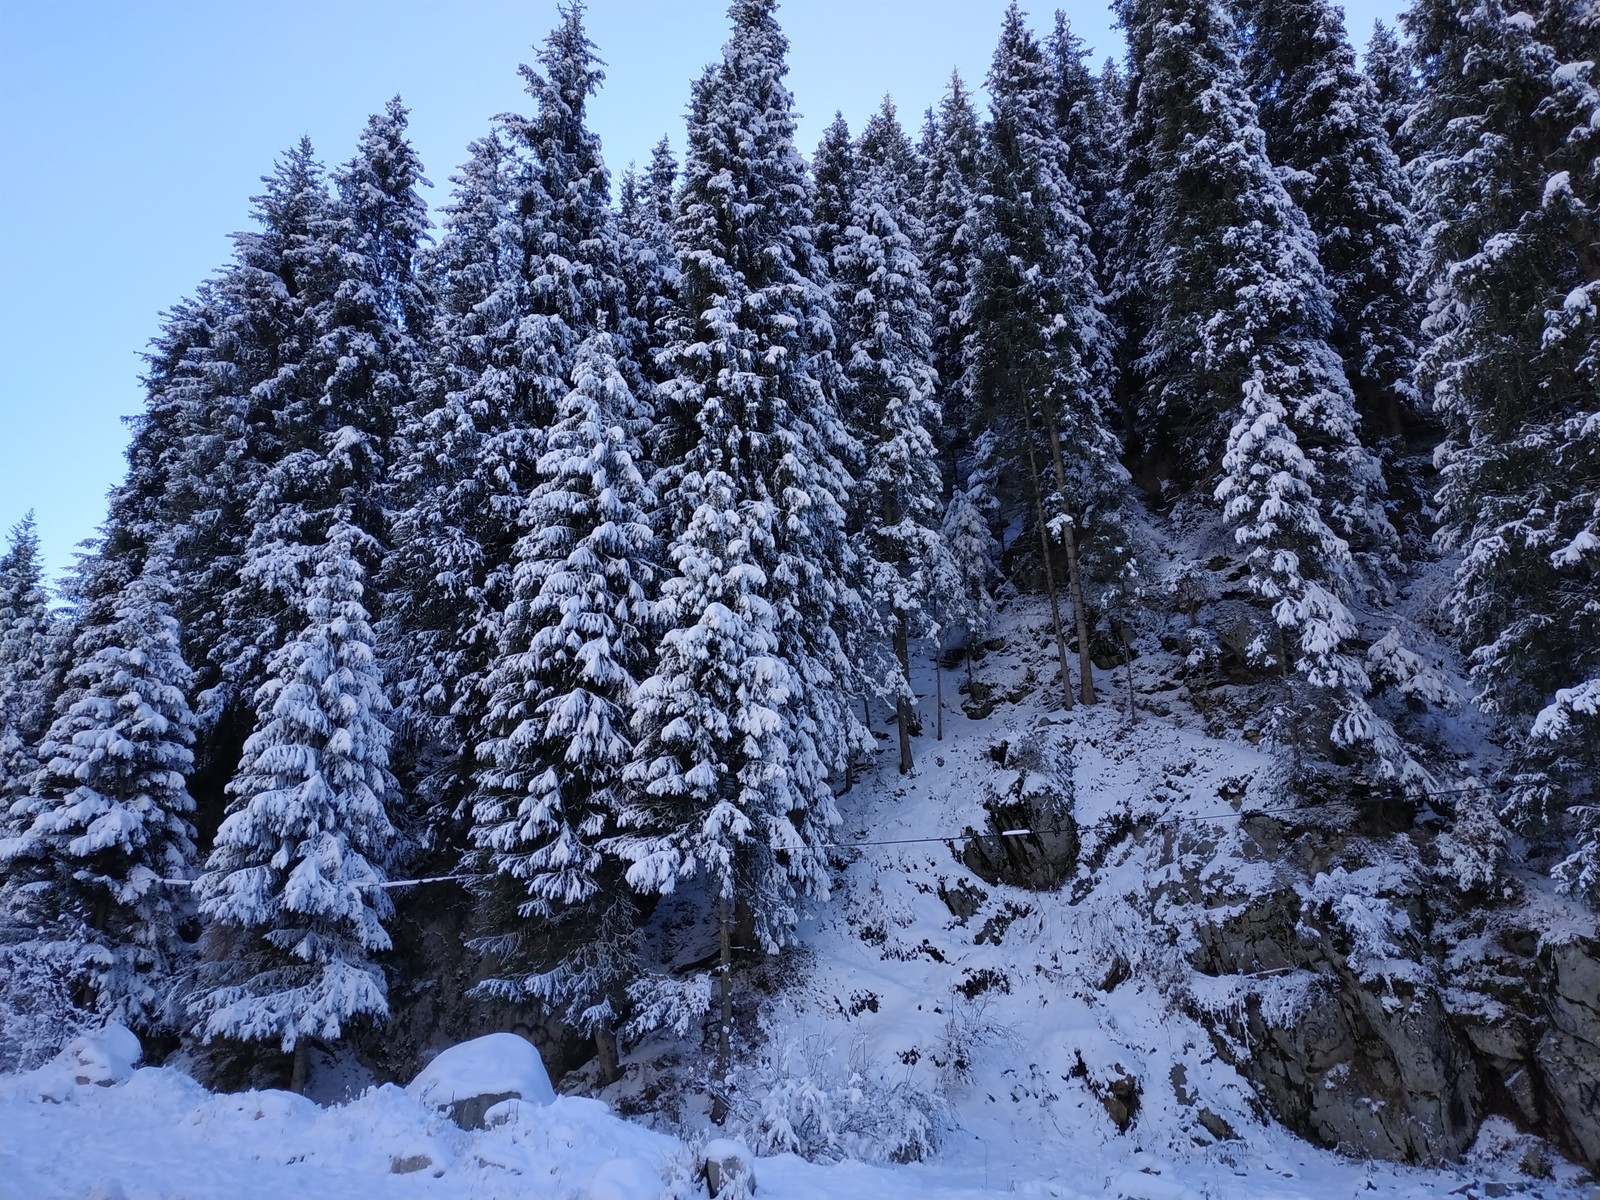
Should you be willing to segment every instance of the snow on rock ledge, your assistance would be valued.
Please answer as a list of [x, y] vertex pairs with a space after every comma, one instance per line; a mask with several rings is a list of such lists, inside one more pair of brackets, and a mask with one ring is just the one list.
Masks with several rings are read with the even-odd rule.
[[534, 1045], [516, 1034], [501, 1032], [480, 1037], [444, 1050], [406, 1087], [407, 1093], [426, 1106], [448, 1110], [455, 1123], [464, 1129], [484, 1128], [486, 1112], [502, 1101], [514, 1099], [530, 1104], [549, 1105], [556, 1097], [541, 1057]]

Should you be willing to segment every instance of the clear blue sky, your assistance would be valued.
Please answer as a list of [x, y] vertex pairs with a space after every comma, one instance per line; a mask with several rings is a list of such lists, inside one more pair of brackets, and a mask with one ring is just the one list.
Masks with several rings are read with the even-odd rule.
[[[489, 116], [527, 104], [516, 69], [555, 22], [555, 0], [148, 0], [0, 0], [0, 532], [34, 507], [51, 572], [70, 564], [74, 546], [103, 520], [105, 491], [122, 477], [126, 430], [119, 419], [140, 409], [139, 354], [158, 327], [158, 314], [226, 260], [230, 232], [247, 226], [248, 201], [277, 154], [306, 133], [328, 165], [347, 159], [366, 116], [398, 92], [412, 109], [412, 131], [440, 204], [469, 141], [487, 131]], [[981, 85], [1006, 0], [787, 0], [779, 14], [791, 43], [789, 82], [802, 115], [800, 144], [808, 153], [837, 108], [856, 130], [888, 91], [913, 133], [955, 66], [973, 86]], [[589, 0], [589, 27], [609, 76], [590, 113], [615, 177], [667, 132], [680, 149], [689, 82], [725, 41], [725, 0]], [[1123, 50], [1102, 0], [1060, 0], [1075, 29], [1100, 58]], [[1351, 0], [1347, 7], [1354, 39], [1363, 46], [1376, 16], [1391, 19], [1401, 0]], [[1047, 27], [1056, 0], [1028, 4], [1036, 27]]]

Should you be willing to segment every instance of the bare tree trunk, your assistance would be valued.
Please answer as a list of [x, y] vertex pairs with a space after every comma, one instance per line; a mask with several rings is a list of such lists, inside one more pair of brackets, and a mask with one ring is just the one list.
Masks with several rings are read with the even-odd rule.
[[305, 1094], [309, 1078], [309, 1040], [303, 1037], [296, 1042], [294, 1047], [289, 1090], [297, 1094]]
[[1064, 519], [1064, 543], [1068, 567], [1069, 597], [1072, 605], [1079, 646], [1081, 697], [1083, 704], [1093, 705], [1096, 701], [1093, 682], [1087, 623], [1087, 612], [1076, 546], [1075, 522], [1066, 509], [1067, 481], [1055, 414], [1048, 406], [1044, 414], [1050, 426], [1046, 431], [1051, 450], [1058, 491], [1058, 506]]
[[1291, 741], [1294, 783], [1297, 791], [1303, 776], [1303, 768], [1300, 720], [1294, 693], [1287, 632], [1280, 628], [1280, 666]]
[[936, 741], [941, 742], [943, 737], [942, 718], [942, 668], [937, 647], [933, 657], [933, 663], [935, 670], [936, 692]]
[[602, 1087], [618, 1081], [622, 1076], [619, 1059], [619, 1048], [615, 1032], [606, 1026], [600, 1025], [594, 1029], [594, 1040], [596, 1049], [599, 1081]]
[[1041, 483], [1032, 436], [1032, 423], [1030, 415], [1027, 420], [1027, 444], [1030, 475], [1035, 493], [1042, 554], [1057, 646], [1064, 702], [1064, 707], [1071, 710], [1074, 706], [1066, 640], [1062, 623], [1059, 599], [1056, 587], [1050, 551], [1050, 540]]
[[1131, 666], [1131, 646], [1127, 637], [1125, 628], [1118, 626], [1119, 639], [1122, 643], [1124, 651], [1125, 667], [1128, 696], [1128, 711], [1130, 724], [1137, 724], [1136, 701], [1134, 684]]
[[899, 728], [899, 773], [906, 774], [912, 770], [913, 764], [911, 741], [911, 728], [914, 717], [912, 705], [907, 695], [911, 690], [908, 632], [904, 615], [897, 614], [894, 638], [894, 647], [902, 678], [901, 694], [897, 700], [897, 724]]
[[710, 1115], [712, 1121], [719, 1125], [726, 1119], [729, 1106], [728, 1090], [731, 1067], [731, 1038], [733, 1015], [731, 976], [732, 954], [732, 921], [729, 899], [723, 895], [718, 902], [719, 931], [720, 1013], [717, 1047], [717, 1083]]

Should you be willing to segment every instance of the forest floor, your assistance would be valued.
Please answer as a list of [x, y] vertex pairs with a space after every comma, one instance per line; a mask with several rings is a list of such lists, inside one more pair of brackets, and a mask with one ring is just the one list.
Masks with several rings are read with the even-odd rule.
[[[1134, 666], [1140, 716], [1130, 724], [1122, 670], [1098, 675], [1101, 703], [1062, 710], [1044, 610], [1016, 603], [1001, 621], [1003, 646], [977, 667], [995, 706], [977, 719], [960, 710], [959, 672], [945, 673], [942, 741], [928, 675], [914, 772], [899, 775], [893, 738], [883, 740], [880, 769], [857, 782], [839, 838], [837, 888], [801, 930], [801, 948], [745, 973], [739, 1003], [747, 1045], [728, 1126], [716, 1130], [705, 1118], [699, 1045], [649, 1041], [628, 1056], [624, 1081], [598, 1091], [580, 1071], [551, 1106], [519, 1105], [499, 1127], [467, 1133], [396, 1086], [322, 1080], [321, 1103], [278, 1091], [214, 1095], [173, 1067], [124, 1071], [113, 1086], [73, 1085], [60, 1065], [0, 1078], [0, 1196], [265, 1200], [329, 1197], [526, 1197], [603, 1200], [704, 1195], [694, 1177], [696, 1145], [731, 1132], [755, 1146], [758, 1195], [776, 1200], [958, 1200], [986, 1196], [1214, 1200], [1527, 1196], [1536, 1200], [1588, 1200], [1600, 1194], [1582, 1170], [1541, 1149], [1542, 1178], [1525, 1171], [1532, 1140], [1491, 1118], [1463, 1163], [1423, 1169], [1314, 1148], [1273, 1122], [1194, 1014], [1255, 998], [1292, 1022], [1302, 981], [1290, 973], [1208, 978], [1189, 965], [1193, 929], [1283, 882], [1248, 849], [1247, 811], [1284, 805], [1278, 756], [1249, 738], [1250, 716], [1220, 701], [1203, 714], [1183, 697], [1173, 657], [1147, 652]], [[984, 828], [984, 799], [1020, 789], [1072, 795], [1078, 863], [1066, 886], [1043, 892], [983, 882], [958, 859], [964, 831]], [[689, 934], [671, 952], [687, 963], [705, 954]]]

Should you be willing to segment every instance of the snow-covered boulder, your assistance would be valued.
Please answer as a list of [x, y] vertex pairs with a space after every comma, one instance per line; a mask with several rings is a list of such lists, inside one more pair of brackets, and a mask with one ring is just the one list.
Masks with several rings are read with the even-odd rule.
[[123, 1025], [111, 1023], [102, 1028], [79, 1037], [66, 1047], [56, 1061], [70, 1067], [74, 1073], [74, 1082], [81, 1085], [92, 1084], [105, 1087], [126, 1082], [142, 1059], [142, 1046], [137, 1036]]
[[486, 1035], [449, 1048], [438, 1054], [406, 1088], [407, 1093], [426, 1106], [447, 1111], [462, 1129], [484, 1128], [486, 1112], [503, 1101], [516, 1099], [527, 1104], [548, 1105], [555, 1101], [555, 1094], [539, 1052], [529, 1041], [515, 1034], [502, 1032]]
[[710, 1141], [702, 1148], [700, 1173], [706, 1184], [709, 1196], [723, 1200], [743, 1200], [754, 1195], [756, 1184], [754, 1173], [754, 1155], [748, 1146], [738, 1140], [722, 1138]]
[[636, 1157], [610, 1159], [599, 1167], [589, 1187], [588, 1200], [660, 1200], [662, 1185], [660, 1175], [647, 1163]]
[[65, 1100], [74, 1087], [87, 1086], [109, 1087], [124, 1083], [130, 1078], [142, 1058], [142, 1047], [137, 1036], [124, 1026], [113, 1022], [100, 1029], [80, 1036], [71, 1042], [48, 1064], [37, 1072], [39, 1095], [56, 1103]]

